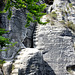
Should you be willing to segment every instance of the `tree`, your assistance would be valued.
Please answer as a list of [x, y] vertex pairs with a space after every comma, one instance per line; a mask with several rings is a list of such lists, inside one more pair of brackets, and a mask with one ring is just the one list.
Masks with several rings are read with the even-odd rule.
[[[41, 24], [46, 24], [47, 22], [44, 23], [40, 21], [40, 19], [43, 15], [47, 14], [42, 12], [42, 10], [43, 12], [46, 7], [46, 6], [47, 5], [43, 4], [38, 5], [37, 2], [41, 1], [39, 0], [7, 0], [6, 3], [5, 7], [3, 11], [0, 11], [2, 13], [6, 13], [8, 10], [8, 14], [9, 12], [7, 19], [8, 17], [9, 21], [12, 15], [12, 7], [15, 7], [16, 9], [23, 8], [28, 10], [30, 12], [28, 13], [27, 14], [27, 24], [24, 26], [27, 27], [30, 25], [30, 22], [37, 22]], [[33, 15], [36, 19], [37, 20], [33, 20], [32, 16], [33, 18]]]

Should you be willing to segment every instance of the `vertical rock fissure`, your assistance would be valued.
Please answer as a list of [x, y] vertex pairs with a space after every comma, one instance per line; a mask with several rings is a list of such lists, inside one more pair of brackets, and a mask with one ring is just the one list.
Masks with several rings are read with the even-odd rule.
[[[29, 37], [26, 37], [22, 43], [23, 43], [26, 48], [33, 48], [33, 34], [35, 30], [36, 24], [35, 22], [34, 26], [31, 36]], [[26, 35], [28, 36], [28, 34]]]
[[49, 5], [52, 5], [54, 1], [55, 0], [45, 0], [45, 3]]

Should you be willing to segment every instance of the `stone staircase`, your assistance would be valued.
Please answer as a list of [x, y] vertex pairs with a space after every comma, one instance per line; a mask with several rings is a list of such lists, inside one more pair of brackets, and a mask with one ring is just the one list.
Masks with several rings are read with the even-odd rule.
[[[47, 62], [49, 65], [45, 64], [45, 67], [43, 67], [44, 74], [43, 75], [75, 75], [75, 74], [73, 74], [74, 72], [72, 71], [72, 74], [69, 73], [66, 69], [66, 67], [70, 65], [74, 65], [75, 63], [75, 59], [74, 61], [75, 55], [73, 44], [73, 40], [72, 36], [73, 36], [71, 32], [68, 28], [65, 27], [57, 21], [53, 22], [56, 24], [54, 25], [52, 25], [49, 23], [45, 25], [41, 25], [37, 24], [36, 28], [33, 35], [33, 45], [34, 49], [35, 49], [39, 50], [43, 55], [43, 60]], [[26, 59], [27, 62], [27, 58], [32, 56], [31, 55], [32, 52], [31, 51], [29, 57], [28, 54], [27, 55], [26, 50], [28, 51], [28, 49], [22, 49], [24, 50], [21, 50], [15, 58], [16, 59], [13, 64], [13, 69], [11, 75], [18, 75], [20, 67], [25, 66], [25, 63], [24, 65], [22, 64], [24, 59]], [[36, 50], [33, 50], [33, 51], [34, 52]], [[42, 64], [44, 63], [42, 62], [41, 62]], [[32, 74], [30, 75], [35, 75], [33, 74]], [[43, 18], [45, 19], [44, 16]], [[50, 67], [52, 68], [49, 68]]]
[[[52, 69], [54, 70], [52, 71], [51, 70], [47, 68], [49, 70], [44, 69], [46, 68], [43, 69], [47, 71], [43, 74], [46, 75], [55, 75], [55, 74], [58, 75], [75, 75], [74, 73], [75, 73], [71, 68], [71, 73], [69, 73], [66, 69], [67, 66], [71, 65], [75, 65], [75, 58], [74, 60], [75, 56], [75, 53], [73, 45], [74, 45], [73, 40], [74, 35], [72, 34], [69, 28], [65, 27], [60, 23], [57, 21], [55, 21], [55, 25], [50, 26], [52, 25], [49, 23], [45, 25], [40, 25], [38, 26], [37, 24], [36, 32], [35, 30], [34, 34], [37, 34], [33, 36], [37, 38], [34, 38], [34, 40], [38, 40], [34, 42], [34, 47], [37, 48], [42, 51], [43, 55], [44, 62], [45, 61], [46, 61]], [[45, 20], [45, 17], [44, 17], [43, 16], [42, 21], [43, 19]], [[53, 73], [53, 71], [54, 71], [56, 73]]]
[[13, 64], [12, 67], [13, 69], [11, 75], [18, 75], [18, 71], [22, 62], [22, 60], [25, 56], [24, 55], [25, 49], [24, 49], [22, 50], [21, 50], [15, 58], [16, 59]]
[[[41, 54], [39, 50], [34, 48], [24, 48], [26, 49], [22, 49], [15, 58], [14, 63], [12, 65], [12, 70], [11, 75], [33, 75], [39, 71], [39, 69], [42, 73], [41, 69], [42, 71], [41, 67], [42, 68], [41, 64], [42, 66], [42, 59], [43, 61]], [[39, 66], [40, 64], [40, 68]], [[39, 68], [38, 69], [38, 67], [39, 67]]]
[[38, 37], [39, 25], [36, 25], [35, 30], [33, 34], [33, 47], [35, 48], [38, 44]]

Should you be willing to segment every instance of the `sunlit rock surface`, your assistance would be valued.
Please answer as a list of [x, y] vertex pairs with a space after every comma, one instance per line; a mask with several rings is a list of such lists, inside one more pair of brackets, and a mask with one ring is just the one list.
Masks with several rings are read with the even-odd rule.
[[[74, 66], [70, 71], [67, 70], [67, 66], [71, 65], [75, 65], [75, 53], [74, 49], [75, 37], [75, 33], [70, 29], [62, 23], [59, 22], [63, 20], [66, 21], [64, 22], [71, 21], [75, 24], [75, 1], [73, 0], [54, 0], [53, 3], [48, 3], [49, 0], [47, 1], [47, 7], [45, 11], [46, 13], [47, 11], [48, 15], [44, 15], [41, 19], [42, 22], [45, 22], [50, 20], [50, 22], [45, 25], [36, 24], [36, 26], [32, 22], [31, 25], [27, 28], [25, 28], [26, 20], [26, 12], [29, 12], [26, 10], [21, 9], [15, 10], [17, 9], [13, 8], [13, 13], [12, 17], [10, 21], [7, 20], [7, 12], [6, 14], [2, 14], [2, 19], [1, 17], [2, 23], [1, 27], [6, 28], [6, 30], [9, 30], [9, 33], [8, 33], [3, 36], [10, 38], [11, 42], [15, 42], [15, 41], [19, 42], [14, 46], [16, 47], [12, 48], [6, 52], [2, 52], [2, 58], [7, 59], [10, 61], [13, 57], [15, 58], [13, 63], [14, 67], [14, 68], [11, 73], [11, 75], [72, 75], [70, 74], [75, 75], [75, 74], [74, 70], [75, 68]], [[57, 16], [56, 20], [53, 20], [53, 24], [51, 24], [52, 18], [49, 16], [51, 12], [56, 12]], [[46, 2], [46, 1], [43, 0], [36, 4], [40, 4]], [[33, 48], [25, 48], [27, 47], [35, 47]], [[72, 5], [72, 7], [70, 7], [70, 2]], [[6, 72], [7, 74], [9, 73], [7, 72]], [[35, 32], [34, 30], [35, 27]]]

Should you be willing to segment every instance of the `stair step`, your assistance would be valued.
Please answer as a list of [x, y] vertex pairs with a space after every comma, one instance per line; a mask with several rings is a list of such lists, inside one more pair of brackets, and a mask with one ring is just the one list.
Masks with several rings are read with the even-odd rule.
[[44, 49], [44, 45], [42, 48], [42, 46], [40, 47], [35, 47], [39, 50], [43, 50]]
[[37, 35], [32, 37], [34, 38], [33, 39], [37, 38], [39, 36]]
[[21, 62], [21, 60], [17, 60], [13, 63], [16, 64], [20, 64]]
[[11, 74], [14, 75], [19, 75], [17, 74]]
[[35, 36], [39, 33], [37, 32], [32, 34], [34, 35], [32, 36]]
[[34, 33], [36, 33], [40, 30], [35, 30]]
[[38, 27], [37, 25], [35, 29], [38, 29]]
[[34, 42], [35, 45], [38, 45], [38, 42]]
[[38, 38], [34, 38], [36, 39], [33, 39], [33, 42], [38, 41]]
[[16, 69], [20, 68], [20, 66], [21, 65], [17, 64], [15, 66]]
[[34, 33], [33, 36], [39, 35], [38, 34], [38, 33]]
[[18, 74], [18, 69], [14, 69], [12, 72], [12, 74]]
[[[25, 56], [21, 55], [19, 55], [15, 57], [15, 58], [19, 59]], [[24, 53], [24, 52], [23, 51], [23, 53]]]

